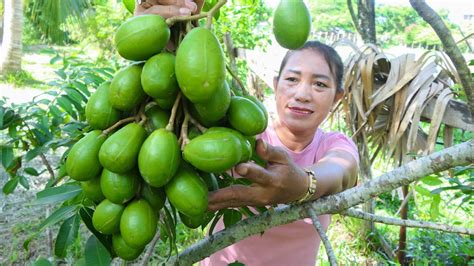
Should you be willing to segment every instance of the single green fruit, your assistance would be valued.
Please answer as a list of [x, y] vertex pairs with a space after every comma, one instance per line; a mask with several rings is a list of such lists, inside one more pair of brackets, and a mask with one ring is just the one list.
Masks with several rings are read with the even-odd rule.
[[97, 129], [105, 129], [111, 126], [119, 120], [121, 115], [120, 111], [114, 108], [109, 100], [109, 89], [110, 83], [106, 82], [99, 86], [94, 94], [92, 94], [88, 101], [85, 109], [86, 121], [92, 128]]
[[243, 97], [236, 96], [231, 98], [231, 102], [228, 113], [228, 119], [233, 128], [239, 131], [243, 134], [249, 136], [256, 135], [265, 131], [268, 122], [266, 118], [264, 113], [255, 103], [250, 100]]
[[114, 234], [112, 237], [112, 245], [115, 252], [119, 257], [123, 259], [128, 261], [132, 261], [136, 259], [140, 256], [144, 249], [144, 247], [140, 248], [135, 248], [128, 245], [124, 240], [120, 234]]
[[218, 40], [210, 30], [202, 27], [197, 27], [192, 30], [185, 36], [178, 49], [176, 56], [176, 63], [175, 67], [177, 80], [184, 95], [193, 103], [208, 101], [216, 91], [223, 86], [225, 75], [225, 60], [223, 52]]
[[217, 131], [215, 132], [206, 132], [202, 135], [195, 138], [186, 145], [183, 151], [183, 158], [192, 165], [198, 169], [206, 172], [221, 173], [231, 168], [241, 160], [242, 152], [240, 141], [235, 135], [230, 132], [222, 131]]
[[195, 107], [200, 116], [204, 118], [209, 121], [213, 122], [221, 120], [225, 116], [230, 104], [231, 97], [231, 93], [228, 84], [224, 81], [223, 86], [216, 91], [214, 95], [212, 95], [210, 99], [204, 102], [195, 104]]
[[110, 136], [103, 144], [99, 152], [99, 159], [102, 166], [111, 171], [117, 173], [125, 173], [131, 170], [136, 166], [138, 154], [143, 143], [146, 137], [146, 130], [140, 125], [136, 123], [130, 123], [125, 126]]
[[135, 16], [129, 19], [120, 26], [117, 31], [114, 40], [118, 53], [124, 58], [129, 60], [138, 61], [145, 60], [158, 53], [165, 47], [169, 40], [170, 36], [170, 30], [163, 17], [156, 15], [143, 15], [139, 16]]
[[140, 178], [135, 169], [127, 173], [121, 174], [115, 173], [108, 170], [104, 169], [101, 176], [100, 181], [100, 186], [103, 193], [106, 198], [112, 202], [118, 204], [123, 204], [127, 202], [132, 199], [135, 195], [139, 188], [140, 182]]
[[186, 167], [180, 167], [177, 173], [174, 177], [165, 187], [166, 194], [171, 204], [184, 214], [193, 217], [203, 215], [207, 209], [208, 201], [208, 194], [207, 187], [203, 180], [192, 170]]
[[194, 229], [198, 228], [202, 223], [203, 222], [204, 214], [197, 216], [188, 216], [180, 212], [179, 211], [179, 216], [182, 223], [189, 228]]
[[87, 181], [82, 181], [81, 184], [82, 189], [85, 196], [87, 198], [97, 203], [100, 202], [105, 199], [105, 197], [102, 192], [100, 184], [100, 178], [99, 176], [97, 177]]
[[147, 94], [153, 98], [167, 98], [171, 97], [177, 93], [179, 89], [175, 74], [175, 56], [171, 54], [167, 53], [161, 53], [148, 59], [143, 68], [141, 76], [141, 80], [143, 88], [146, 94]]
[[122, 0], [122, 2], [126, 9], [132, 14], [134, 14], [135, 6], [135, 0]]
[[155, 98], [154, 100], [158, 105], [161, 108], [165, 110], [171, 110], [173, 106], [177, 96], [177, 92], [176, 94], [170, 97], [164, 98]]
[[268, 113], [266, 108], [264, 104], [256, 97], [252, 95], [245, 95], [243, 97], [248, 99], [255, 103], [262, 111], [263, 112], [268, 124]]
[[148, 131], [152, 132], [157, 129], [164, 128], [166, 127], [169, 121], [170, 116], [170, 112], [166, 110], [164, 110], [157, 105], [153, 105], [152, 107], [148, 108], [145, 112], [146, 118], [147, 116], [147, 121], [146, 126]]
[[211, 127], [213, 128], [209, 128], [206, 132], [210, 133], [213, 132], [224, 131], [229, 132], [233, 134], [238, 138], [242, 152], [241, 154], [241, 158], [240, 162], [245, 162], [249, 160], [251, 158], [253, 151], [251, 144], [248, 139], [244, 136], [240, 132], [236, 130], [231, 128], [221, 127]]
[[101, 169], [102, 171], [102, 166], [99, 161], [99, 151], [102, 145], [106, 139], [106, 136], [102, 135], [101, 130], [93, 130], [85, 135], [85, 136], [72, 146], [67, 158], [66, 163], [66, 170], [69, 176], [73, 179], [79, 181], [84, 181], [92, 179], [100, 175]]
[[126, 111], [131, 111], [141, 103], [146, 97], [141, 85], [141, 80], [140, 76], [142, 71], [142, 65], [131, 65], [122, 69], [116, 73], [110, 85], [109, 95], [109, 99], [113, 107], [119, 110]]
[[273, 25], [273, 32], [278, 43], [283, 47], [290, 49], [297, 49], [303, 46], [307, 40], [311, 29], [311, 17], [308, 9], [302, 0], [281, 0], [274, 14]]
[[146, 200], [140, 199], [142, 200], [135, 200], [128, 204], [123, 213], [120, 222], [120, 231], [123, 239], [130, 247], [137, 248], [142, 248], [152, 240], [156, 232], [157, 226], [157, 215], [150, 205]]
[[164, 186], [175, 175], [181, 159], [180, 153], [181, 155], [180, 149], [176, 135], [165, 129], [157, 129], [146, 139], [142, 146], [138, 156], [138, 165], [141, 175], [146, 182], [152, 186], [157, 187]]
[[118, 232], [120, 228], [120, 222], [122, 214], [125, 208], [123, 205], [110, 202], [108, 199], [105, 199], [97, 206], [95, 211], [93, 214], [92, 221], [95, 229], [101, 233], [106, 234], [112, 234]]
[[220, 126], [224, 124], [225, 124], [226, 117], [223, 117], [221, 120], [217, 121], [212, 121], [203, 116], [200, 115], [196, 108], [196, 104], [189, 104], [188, 106], [188, 110], [191, 116], [195, 119], [202, 125], [206, 127], [213, 127]]
[[135, 64], [123, 68], [116, 72], [113, 78], [109, 87], [109, 91], [108, 98], [113, 108], [122, 111], [131, 111], [146, 98], [147, 95], [144, 92], [141, 85], [140, 76], [142, 69], [142, 65]]
[[145, 183], [142, 184], [140, 195], [149, 203], [153, 209], [157, 212], [161, 209], [162, 209], [166, 201], [166, 195], [164, 189], [165, 188], [158, 188], [152, 187], [149, 185]]

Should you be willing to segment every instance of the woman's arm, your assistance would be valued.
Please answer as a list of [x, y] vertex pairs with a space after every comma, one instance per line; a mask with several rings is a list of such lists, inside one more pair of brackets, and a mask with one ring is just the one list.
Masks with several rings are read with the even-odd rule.
[[[231, 207], [254, 206], [261, 206], [293, 202], [302, 198], [308, 190], [309, 184], [308, 174], [300, 167], [296, 165], [285, 151], [281, 148], [268, 145], [260, 139], [257, 143], [256, 152], [264, 160], [268, 161], [269, 165], [265, 168], [253, 163], [245, 163], [239, 164], [236, 168], [237, 174], [254, 182], [249, 186], [235, 185], [210, 193], [209, 198], [209, 210], [216, 210]], [[350, 152], [336, 149], [328, 152], [318, 163], [309, 168], [314, 171], [318, 182], [315, 194], [312, 199], [316, 199], [323, 196], [337, 193], [354, 186], [357, 178], [357, 162]]]

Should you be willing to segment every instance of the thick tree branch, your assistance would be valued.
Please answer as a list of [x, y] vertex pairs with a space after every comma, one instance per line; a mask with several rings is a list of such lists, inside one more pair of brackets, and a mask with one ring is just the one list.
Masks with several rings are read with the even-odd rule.
[[[242, 221], [235, 225], [227, 228], [223, 231], [218, 232], [194, 244], [188, 248], [179, 255], [179, 261], [185, 265], [191, 264], [207, 257], [217, 251], [252, 235], [258, 234], [270, 228], [295, 221], [303, 218], [308, 217], [306, 209], [311, 206], [316, 215], [331, 213], [338, 213], [348, 208], [363, 202], [382, 193], [387, 192], [399, 187], [420, 179], [425, 176], [457, 166], [466, 165], [474, 162], [474, 140], [454, 146], [410, 162], [405, 165], [359, 186], [345, 191], [338, 194], [325, 197], [314, 202], [310, 202], [299, 205], [294, 205], [277, 208], [272, 212], [265, 212], [257, 216], [251, 217]], [[170, 258], [170, 264], [176, 262], [177, 257]]]
[[337, 266], [337, 260], [334, 253], [333, 249], [329, 240], [318, 218], [314, 211], [310, 208], [308, 208], [308, 214], [312, 220], [313, 224], [313, 225], [319, 234], [321, 239], [322, 240], [325, 247], [329, 262], [331, 266], [335, 265]]
[[459, 74], [460, 79], [468, 100], [468, 104], [470, 108], [471, 116], [474, 116], [474, 95], [471, 75], [465, 59], [458, 47], [449, 30], [440, 17], [424, 0], [410, 0], [410, 3], [416, 11], [433, 29], [441, 40], [445, 51], [452, 61]]
[[351, 208], [339, 214], [344, 215], [365, 220], [370, 220], [376, 222], [385, 224], [402, 226], [420, 228], [425, 228], [437, 230], [446, 232], [455, 233], [461, 234], [474, 235], [474, 229], [452, 226], [443, 224], [439, 224], [426, 221], [403, 220], [395, 218], [387, 217], [383, 217], [375, 215], [354, 209], [355, 208]]

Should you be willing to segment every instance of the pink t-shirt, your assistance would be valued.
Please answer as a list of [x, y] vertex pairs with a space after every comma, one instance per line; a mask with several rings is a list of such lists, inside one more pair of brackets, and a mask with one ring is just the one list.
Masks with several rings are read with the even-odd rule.
[[[312, 223], [309, 218], [272, 228], [261, 234], [248, 237], [234, 244], [215, 253], [201, 262], [200, 265], [205, 266], [209, 265], [214, 266], [226, 265], [237, 261], [248, 266], [261, 266], [296, 265], [300, 266], [315, 265], [320, 243], [320, 238]], [[329, 151], [338, 149], [350, 152], [358, 162], [359, 158], [356, 145], [347, 137], [341, 133], [331, 132], [326, 133], [319, 129], [317, 131], [312, 142], [301, 152], [294, 152], [290, 150], [282, 144], [275, 131], [270, 125], [265, 132], [260, 137], [270, 145], [282, 147], [286, 150], [296, 164], [302, 167], [308, 167], [319, 161]], [[327, 230], [331, 219], [330, 215], [320, 215], [319, 219], [324, 229]], [[216, 226], [215, 231], [219, 231], [225, 229], [221, 220]]]

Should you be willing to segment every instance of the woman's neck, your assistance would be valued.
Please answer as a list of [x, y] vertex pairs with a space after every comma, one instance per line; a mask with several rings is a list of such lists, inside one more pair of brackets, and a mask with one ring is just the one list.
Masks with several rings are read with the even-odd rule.
[[290, 150], [295, 152], [299, 152], [305, 149], [312, 141], [317, 128], [313, 131], [309, 132], [308, 131], [304, 132], [293, 132], [285, 126], [281, 124], [278, 118], [274, 123], [274, 128], [277, 135], [281, 142]]

